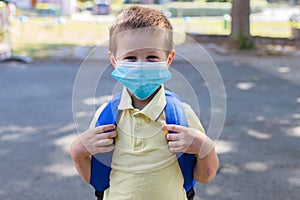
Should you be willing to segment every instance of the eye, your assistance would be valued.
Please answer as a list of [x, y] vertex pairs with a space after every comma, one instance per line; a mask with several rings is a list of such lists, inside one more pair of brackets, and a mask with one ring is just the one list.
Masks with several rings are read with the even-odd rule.
[[150, 62], [159, 62], [160, 58], [159, 57], [154, 55], [151, 55], [147, 57], [147, 61]]
[[134, 56], [128, 56], [123, 59], [123, 60], [127, 62], [136, 62], [136, 59], [138, 59]]

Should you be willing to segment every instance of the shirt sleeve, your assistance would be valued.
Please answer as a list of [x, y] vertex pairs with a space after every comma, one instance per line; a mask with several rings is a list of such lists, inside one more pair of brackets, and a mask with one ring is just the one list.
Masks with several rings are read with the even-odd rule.
[[106, 102], [105, 104], [103, 104], [99, 107], [95, 113], [93, 118], [90, 124], [90, 128], [89, 126], [90, 129], [95, 127], [97, 121], [100, 115], [107, 104]]
[[188, 122], [190, 128], [193, 128], [198, 130], [205, 134], [205, 131], [199, 119], [191, 107], [191, 106], [185, 103], [183, 103], [183, 106], [186, 113], [186, 115]]

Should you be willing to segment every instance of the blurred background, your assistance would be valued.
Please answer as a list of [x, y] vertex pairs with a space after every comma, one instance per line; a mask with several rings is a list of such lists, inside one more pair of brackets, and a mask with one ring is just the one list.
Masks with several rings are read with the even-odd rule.
[[[300, 59], [300, 0], [196, 0], [192, 1], [174, 0], [55, 0], [0, 0], [0, 70], [0, 200], [60, 200], [69, 199], [80, 200], [95, 199], [93, 189], [80, 178], [73, 165], [69, 153], [69, 146], [78, 133], [87, 129], [96, 109], [110, 98], [116, 82], [110, 75], [113, 69], [108, 63], [106, 46], [108, 37], [108, 28], [118, 14], [125, 8], [135, 4], [142, 4], [159, 10], [165, 14], [173, 24], [176, 33], [175, 40], [177, 54], [171, 67], [192, 86], [198, 103], [189, 104], [195, 109], [199, 108], [198, 115], [207, 131], [213, 114], [226, 114], [225, 122], [220, 136], [217, 141], [216, 148], [220, 161], [218, 176], [209, 184], [196, 184], [196, 200], [298, 200], [300, 195]], [[203, 71], [210, 73], [214, 70], [222, 78], [226, 93], [225, 97], [216, 87], [216, 79], [204, 77], [196, 71], [191, 61], [196, 61]], [[176, 79], [171, 79], [181, 90], [179, 94], [189, 103], [193, 99], [183, 82]], [[226, 100], [226, 108], [213, 109], [211, 94], [218, 95], [220, 100]], [[186, 42], [189, 37], [200, 43]], [[213, 91], [208, 91], [209, 86], [215, 87]]]
[[[30, 56], [36, 58], [46, 58], [55, 49], [73, 48], [77, 46], [91, 46], [103, 44], [107, 39], [108, 27], [118, 13], [132, 4], [146, 4], [165, 13], [170, 19], [176, 31], [183, 33], [194, 33], [214, 35], [230, 35], [231, 31], [231, 12], [232, 4], [231, 0], [141, 0], [127, 0], [123, 1], [119, 0], [19, 0], [13, 1], [9, 0], [0, 2], [1, 16], [0, 38], [2, 49], [8, 49], [1, 52], [3, 58], [7, 57], [12, 53], [7, 50], [12, 49], [14, 54]], [[300, 19], [300, 1], [296, 0], [251, 0], [250, 3], [249, 27], [251, 36], [257, 36], [277, 38], [288, 38], [299, 37]], [[183, 42], [181, 38], [177, 38], [177, 43]]]

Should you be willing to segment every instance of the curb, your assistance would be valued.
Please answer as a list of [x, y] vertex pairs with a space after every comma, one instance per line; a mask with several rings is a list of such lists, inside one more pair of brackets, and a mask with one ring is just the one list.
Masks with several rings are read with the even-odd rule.
[[[84, 61], [88, 57], [92, 61], [109, 61], [107, 50], [107, 46], [76, 46], [76, 47], [51, 50], [47, 52], [47, 59], [57, 61], [64, 61], [69, 60], [80, 61]], [[250, 51], [251, 52], [235, 51], [229, 50], [221, 46], [214, 43], [205, 43], [200, 45], [209, 53], [214, 53], [220, 55], [241, 55], [250, 54], [253, 56], [278, 56], [276, 57], [285, 56], [293, 56], [300, 57], [300, 50], [289, 49], [279, 48], [274, 48], [267, 50], [259, 50], [261, 49]], [[186, 45], [182, 44], [174, 47], [177, 52], [184, 51], [189, 51], [185, 49]], [[178, 55], [175, 57], [173, 62], [186, 62], [186, 60]], [[196, 58], [197, 54], [193, 52]], [[199, 45], [197, 42], [195, 45]], [[190, 43], [187, 45], [191, 45]]]

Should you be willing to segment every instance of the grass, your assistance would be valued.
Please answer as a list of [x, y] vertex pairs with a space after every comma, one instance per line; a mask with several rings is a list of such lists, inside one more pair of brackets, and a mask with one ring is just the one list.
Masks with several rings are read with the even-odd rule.
[[14, 53], [18, 55], [25, 55], [30, 56], [36, 58], [43, 58], [48, 56], [47, 52], [53, 49], [68, 48], [76, 46], [88, 46], [99, 45], [106, 41], [108, 33], [108, 28], [110, 23], [84, 22], [73, 21], [66, 17], [66, 23], [62, 25], [57, 24], [57, 18], [53, 18], [49, 17], [45, 18], [37, 17], [31, 17], [26, 23], [22, 23], [15, 19], [12, 22], [11, 30], [12, 34], [12, 41]]
[[[92, 22], [83, 22], [73, 21], [66, 17], [66, 22], [63, 26], [56, 23], [57, 18], [44, 18], [32, 17], [25, 25], [16, 20], [13, 21], [12, 26], [12, 40], [14, 53], [20, 55], [27, 55], [36, 58], [42, 58], [47, 57], [47, 53], [49, 50], [63, 48], [71, 48], [77, 46], [88, 46], [101, 45], [107, 41], [109, 22], [102, 23]], [[174, 27], [175, 31], [183, 34], [186, 32], [195, 32], [205, 34], [211, 34], [230, 35], [230, 24], [227, 24], [227, 28], [225, 30], [223, 20], [219, 18], [195, 17], [184, 20], [184, 18], [171, 18], [170, 20]], [[251, 34], [255, 35], [273, 37], [290, 37], [290, 26], [288, 22], [258, 22], [254, 23], [251, 23]], [[176, 44], [183, 42], [184, 38], [181, 37], [177, 38], [175, 36]]]
[[291, 30], [290, 23], [288, 22], [258, 22], [256, 23], [251, 23], [250, 29], [251, 31], [251, 35], [260, 36], [270, 37], [281, 38], [287, 38], [291, 37]]
[[31, 17], [28, 22], [24, 23], [19, 22], [15, 19], [12, 24], [11, 28], [13, 40], [16, 44], [21, 43], [27, 42], [34, 43], [39, 43], [44, 42], [57, 44], [60, 43], [72, 44], [81, 45], [91, 45], [101, 42], [101, 38], [104, 38], [108, 33], [108, 27], [110, 23], [87, 22], [73, 21], [69, 18], [65, 18], [65, 24], [61, 25], [57, 24], [57, 18], [48, 17], [48, 18], [35, 17]]
[[61, 43], [57, 44], [43, 43], [27, 43], [25, 42], [18, 45], [17, 44], [17, 48], [14, 48], [14, 54], [17, 55], [24, 55], [32, 57], [36, 59], [45, 59], [49, 58], [51, 50], [52, 51], [56, 51], [60, 49], [69, 48], [74, 48], [76, 45]]
[[[89, 46], [100, 45], [107, 41], [108, 33], [108, 28], [111, 22], [86, 22], [74, 21], [67, 17], [64, 17], [66, 23], [62, 25], [57, 24], [58, 17], [43, 17], [31, 16], [26, 23], [22, 23], [16, 18], [12, 19], [11, 24], [12, 41], [14, 53], [18, 55], [27, 55], [36, 58], [44, 58], [48, 57], [48, 52], [54, 49], [69, 48], [73, 48], [77, 46]], [[174, 31], [181, 33], [190, 32], [194, 32], [206, 34], [213, 34], [230, 35], [230, 22], [225, 29], [222, 17], [198, 17], [184, 18], [169, 18], [174, 27]], [[256, 22], [251, 24], [251, 34], [255, 35], [273, 37], [283, 37], [287, 38], [291, 36], [290, 26], [289, 22]], [[120, 1], [112, 2], [112, 9], [114, 14], [117, 14], [124, 6]], [[183, 42], [185, 38], [181, 36], [175, 38], [175, 43], [179, 43]], [[199, 0], [194, 4], [204, 4], [203, 0]], [[263, 3], [253, 6], [263, 6]], [[172, 6], [181, 6], [177, 3]], [[260, 0], [256, 3], [264, 2]], [[189, 4], [181, 4], [186, 6]], [[154, 5], [157, 7], [161, 5]]]

